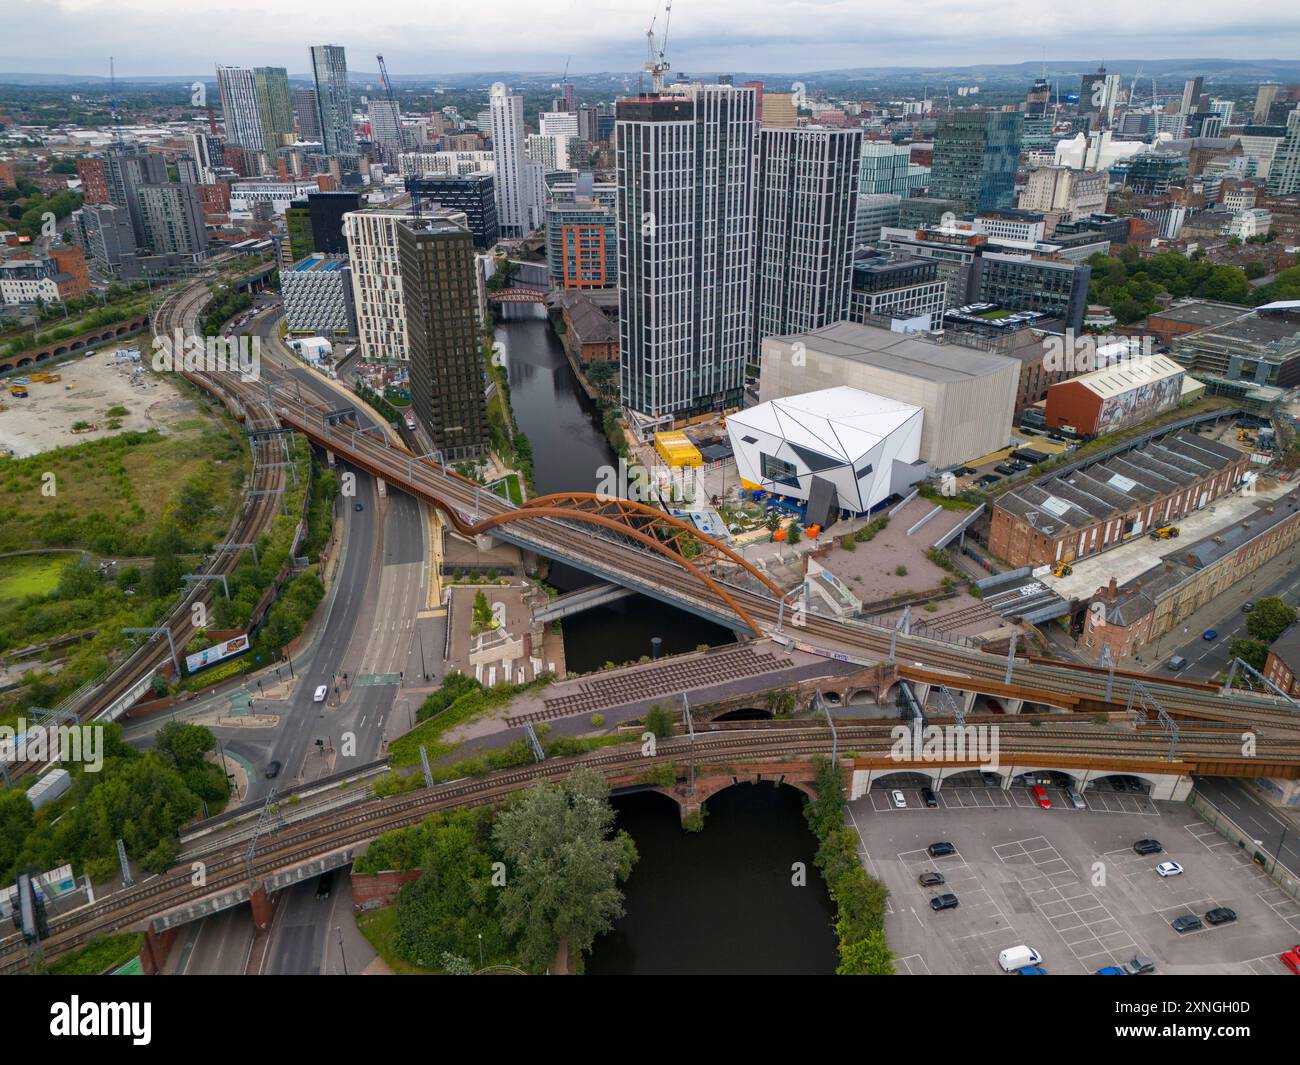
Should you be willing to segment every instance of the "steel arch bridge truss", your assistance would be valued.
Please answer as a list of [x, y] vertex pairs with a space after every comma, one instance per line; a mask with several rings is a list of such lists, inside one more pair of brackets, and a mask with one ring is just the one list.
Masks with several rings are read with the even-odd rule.
[[651, 552], [672, 562], [696, 582], [719, 599], [745, 623], [756, 636], [764, 631], [732, 594], [715, 579], [714, 571], [718, 565], [736, 566], [753, 578], [778, 600], [784, 593], [772, 580], [727, 546], [677, 518], [649, 505], [626, 499], [589, 493], [555, 493], [536, 497], [514, 510], [496, 515], [471, 525], [449, 508], [452, 523], [462, 534], [477, 535], [511, 523], [545, 518], [588, 526], [597, 526], [639, 550]]

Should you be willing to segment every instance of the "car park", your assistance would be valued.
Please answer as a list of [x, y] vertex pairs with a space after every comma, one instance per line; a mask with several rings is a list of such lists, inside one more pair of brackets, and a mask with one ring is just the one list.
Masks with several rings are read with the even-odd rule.
[[1040, 786], [1036, 785], [1030, 789], [1031, 793], [1039, 807], [1045, 809], [1050, 809], [1052, 804], [1044, 789]]
[[1200, 930], [1204, 927], [1201, 920], [1198, 916], [1192, 914], [1178, 916], [1171, 923], [1171, 927], [1180, 934]]
[[944, 877], [939, 873], [935, 871], [928, 871], [918, 876], [918, 881], [921, 886], [926, 887], [939, 886], [945, 883]]
[[1184, 872], [1183, 866], [1176, 862], [1168, 861], [1160, 863], [1155, 870], [1160, 877], [1165, 878], [1180, 875]]
[[907, 802], [903, 792], [899, 790], [893, 790], [891, 796], [894, 807], [899, 808], [906, 808]]
[[1145, 856], [1162, 852], [1163, 848], [1159, 840], [1149, 838], [1137, 840], [1133, 845], [1133, 849], [1135, 853], [1141, 856]]
[[950, 892], [933, 897], [930, 901], [931, 909], [936, 912], [958, 907], [959, 903], [958, 897]]
[[1207, 911], [1204, 917], [1205, 922], [1213, 926], [1235, 922], [1238, 916], [1231, 908], [1219, 906]]
[[938, 804], [936, 795], [930, 787], [923, 787], [920, 792], [921, 797], [924, 804], [927, 808], [936, 808]]
[[952, 855], [956, 853], [956, 848], [951, 842], [945, 841], [941, 841], [930, 844], [927, 848], [927, 852], [930, 857], [939, 857]]

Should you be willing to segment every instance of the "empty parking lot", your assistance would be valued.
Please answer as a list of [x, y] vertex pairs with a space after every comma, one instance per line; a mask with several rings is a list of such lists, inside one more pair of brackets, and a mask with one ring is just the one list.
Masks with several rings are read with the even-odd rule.
[[[997, 952], [1022, 942], [1039, 950], [1049, 974], [1085, 974], [1145, 954], [1155, 959], [1158, 972], [1288, 975], [1276, 956], [1300, 941], [1300, 909], [1248, 857], [1222, 839], [1184, 803], [1157, 802], [1142, 794], [1085, 793], [1086, 809], [1074, 810], [1063, 791], [1048, 788], [1052, 809], [1040, 809], [1023, 788], [942, 788], [936, 794], [938, 806], [926, 808], [917, 789], [903, 789], [906, 807], [895, 807], [891, 789], [873, 791], [850, 804], [850, 815], [862, 838], [864, 863], [891, 891], [887, 930], [900, 974], [997, 974]], [[1184, 913], [1200, 916], [1219, 905], [1236, 911], [1237, 921], [1180, 935], [1170, 922]], [[1142, 857], [1133, 852], [1133, 841], [1147, 836], [1161, 840], [1164, 853]], [[958, 908], [934, 913], [928, 900], [946, 891], [959, 896]], [[953, 842], [956, 854], [930, 859], [925, 847], [938, 840]], [[1154, 869], [1163, 860], [1182, 864], [1184, 874], [1162, 879]], [[922, 887], [917, 877], [932, 870], [945, 877], [943, 886]]]

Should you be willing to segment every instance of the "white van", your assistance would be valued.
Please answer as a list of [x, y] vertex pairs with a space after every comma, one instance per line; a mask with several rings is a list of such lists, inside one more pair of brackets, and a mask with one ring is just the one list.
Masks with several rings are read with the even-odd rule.
[[328, 689], [328, 685], [320, 685], [315, 689], [313, 700], [316, 703], [320, 703], [324, 701], [327, 695]]
[[1041, 962], [1041, 957], [1037, 951], [1027, 945], [1018, 945], [999, 952], [998, 964], [1004, 972], [1010, 973], [1015, 972], [1026, 966], [1037, 965]]

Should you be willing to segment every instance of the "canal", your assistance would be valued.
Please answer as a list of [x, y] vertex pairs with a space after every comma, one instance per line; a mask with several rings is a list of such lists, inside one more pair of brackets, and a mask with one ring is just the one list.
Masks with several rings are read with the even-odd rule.
[[[833, 905], [813, 860], [817, 844], [803, 817], [801, 793], [792, 788], [762, 783], [733, 786], [709, 798], [703, 832], [685, 832], [680, 826], [677, 805], [662, 795], [646, 792], [613, 798], [618, 825], [633, 837], [640, 857], [625, 887], [625, 913], [611, 932], [597, 939], [586, 965], [587, 974], [830, 974], [837, 964]], [[806, 879], [802, 887], [796, 884], [795, 863], [802, 863]]]
[[[500, 310], [494, 338], [504, 346], [512, 408], [518, 428], [527, 435], [533, 450], [535, 487], [538, 494], [570, 491], [593, 492], [598, 488], [601, 467], [617, 467], [617, 458], [602, 430], [599, 414], [576, 380], [560, 343], [541, 308], [529, 305], [505, 305]], [[646, 597], [634, 596], [563, 620], [566, 662], [570, 671], [587, 673], [609, 661], [622, 663], [651, 653], [651, 638], [661, 637], [664, 653], [679, 653], [706, 643], [711, 646], [732, 642], [735, 638], [729, 630]], [[547, 582], [565, 592], [593, 583], [593, 577], [573, 567], [553, 565]]]

